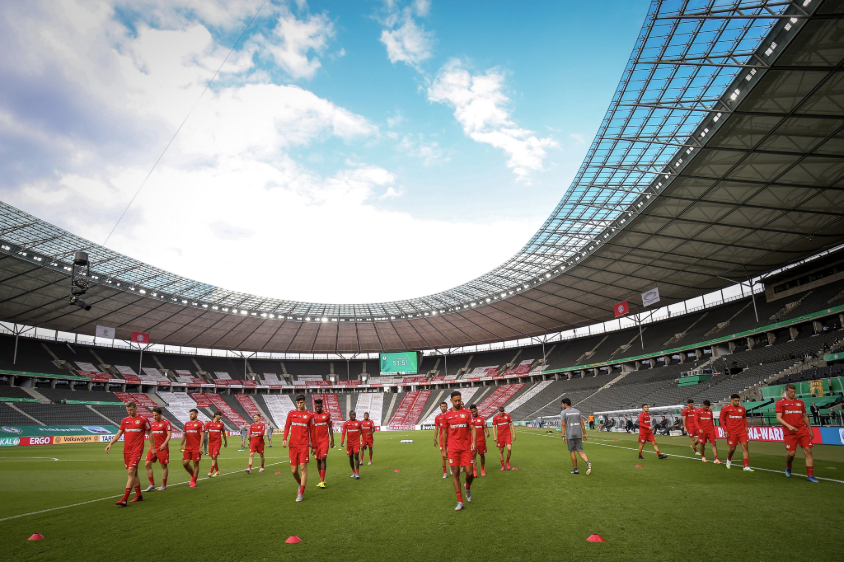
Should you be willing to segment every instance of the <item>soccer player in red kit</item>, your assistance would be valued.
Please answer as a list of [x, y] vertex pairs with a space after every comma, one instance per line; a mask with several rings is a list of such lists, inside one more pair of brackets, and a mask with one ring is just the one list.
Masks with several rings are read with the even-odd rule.
[[353, 411], [349, 411], [349, 420], [343, 424], [341, 436], [341, 447], [346, 443], [347, 454], [349, 457], [349, 461], [353, 472], [351, 478], [359, 478], [359, 468], [360, 464], [359, 457], [361, 429], [361, 422], [356, 420], [356, 413]]
[[151, 447], [148, 451], [145, 461], [145, 467], [149, 482], [148, 488], [144, 491], [149, 492], [155, 490], [154, 476], [152, 466], [154, 462], [159, 462], [162, 468], [162, 486], [157, 489], [161, 491], [166, 489], [167, 481], [169, 473], [169, 444], [172, 434], [172, 428], [170, 422], [162, 417], [162, 410], [159, 406], [152, 409], [153, 415], [153, 420], [150, 424], [152, 437]]
[[[485, 419], [479, 416], [477, 406], [472, 404], [469, 409], [472, 415], [472, 422], [476, 430], [476, 444], [475, 453], [480, 456], [481, 462], [481, 475], [485, 477], [485, 455], [487, 451], [486, 438], [489, 438], [489, 431], [487, 427]], [[473, 461], [473, 477], [477, 477], [477, 460]]]
[[[462, 407], [462, 397], [460, 392], [455, 390], [451, 394], [452, 409], [445, 414], [445, 445], [448, 449], [449, 463], [451, 469], [454, 488], [458, 502], [455, 510], [462, 510], [464, 507], [462, 490], [466, 490], [466, 501], [471, 503], [472, 497], [470, 489], [474, 478], [472, 469], [473, 465], [477, 439], [476, 428], [472, 420], [472, 414]], [[464, 468], [466, 475], [466, 485], [461, 488], [460, 474], [460, 467]]]
[[696, 409], [694, 405], [694, 400], [690, 398], [687, 401], [688, 406], [683, 409], [682, 412], [683, 426], [691, 441], [691, 445], [695, 455], [700, 455], [697, 449], [698, 441], [698, 430], [695, 419]]
[[[510, 470], [511, 468], [509, 461], [512, 453], [512, 442], [516, 441], [515, 430], [510, 415], [505, 413], [505, 409], [502, 405], [498, 410], [498, 414], [494, 416], [492, 421], [493, 429], [493, 438], [495, 439], [499, 452], [502, 470]], [[506, 446], [507, 451], [506, 464], [503, 451]]]
[[329, 449], [334, 447], [333, 428], [333, 424], [329, 413], [323, 411], [323, 401], [320, 399], [314, 399], [314, 406], [313, 429], [312, 446], [313, 454], [316, 460], [320, 481], [316, 486], [325, 489], [325, 476], [327, 464], [327, 456]]
[[716, 442], [716, 431], [714, 425], [714, 412], [710, 409], [710, 400], [704, 400], [701, 408], [696, 410], [695, 414], [695, 418], [698, 429], [698, 442], [702, 459], [702, 462], [707, 462], [705, 455], [705, 446], [707, 442], [711, 442], [713, 451], [715, 464], [722, 464], [718, 457]]
[[775, 408], [777, 421], [784, 427], [784, 440], [787, 452], [786, 459], [786, 477], [791, 478], [793, 460], [798, 446], [804, 451], [806, 467], [809, 482], [815, 483], [819, 482], [813, 475], [813, 467], [812, 440], [813, 436], [811, 423], [807, 414], [805, 406], [802, 400], [796, 399], [796, 386], [788, 382], [785, 387], [785, 397], [777, 401]]
[[363, 460], [363, 451], [368, 448], [369, 452], [369, 460], [368, 464], [371, 465], [373, 456], [374, 430], [375, 425], [373, 421], [369, 419], [369, 412], [364, 412], [364, 419], [361, 423], [361, 465]]
[[290, 411], [287, 417], [283, 437], [283, 447], [287, 448], [289, 435], [289, 456], [292, 474], [298, 485], [296, 502], [303, 502], [307, 479], [307, 464], [309, 460], [309, 448], [313, 448], [313, 428], [314, 414], [305, 410], [305, 398], [304, 394], [298, 394], [295, 401], [297, 410]]
[[128, 416], [122, 420], [118, 432], [104, 450], [108, 453], [113, 444], [119, 440], [124, 435], [124, 463], [127, 470], [128, 479], [124, 495], [115, 505], [127, 507], [127, 500], [134, 487], [136, 495], [129, 503], [134, 503], [143, 500], [138, 473], [138, 468], [144, 447], [144, 435], [148, 434], [152, 441], [151, 428], [147, 419], [137, 414], [137, 407], [134, 402], [125, 404]]
[[225, 427], [222, 421], [222, 412], [216, 411], [213, 415], [213, 420], [205, 423], [204, 427], [206, 432], [208, 441], [207, 446], [211, 460], [211, 468], [208, 477], [215, 477], [220, 474], [218, 461], [218, 457], [222, 446], [227, 448], [227, 439]]
[[266, 424], [261, 421], [261, 416], [257, 414], [253, 414], [253, 422], [249, 428], [250, 445], [250, 451], [248, 467], [245, 471], [251, 474], [254, 455], [256, 452], [259, 453], [261, 460], [261, 466], [258, 472], [264, 472], [265, 457], [264, 454], [264, 437], [266, 430]]
[[638, 458], [643, 459], [642, 453], [645, 443], [650, 442], [652, 445], [660, 460], [667, 458], [667, 455], [661, 454], [655, 440], [652, 428], [648, 404], [642, 404], [642, 412], [638, 415], [639, 427], [639, 451]]
[[435, 421], [435, 435], [434, 444], [440, 448], [443, 474], [443, 479], [447, 478], [447, 451], [444, 442], [444, 437], [443, 435], [445, 414], [448, 408], [447, 402], [441, 402], [440, 407], [441, 413], [436, 416]]
[[746, 409], [740, 405], [740, 396], [737, 394], [732, 394], [730, 404], [722, 408], [720, 412], [720, 423], [724, 430], [725, 435], [729, 447], [726, 466], [729, 470], [732, 464], [731, 460], [738, 444], [741, 444], [742, 448], [744, 467], [744, 471], [752, 472], [754, 470], [749, 467], [749, 457], [747, 427]]
[[[199, 465], [202, 453], [201, 448], [204, 432], [203, 423], [198, 420], [198, 410], [192, 408], [189, 412], [190, 420], [184, 424], [183, 436], [180, 445], [180, 449], [183, 454], [183, 465], [185, 469], [191, 476], [189, 487], [194, 488], [199, 474]], [[193, 468], [191, 468], [191, 461], [193, 461]]]

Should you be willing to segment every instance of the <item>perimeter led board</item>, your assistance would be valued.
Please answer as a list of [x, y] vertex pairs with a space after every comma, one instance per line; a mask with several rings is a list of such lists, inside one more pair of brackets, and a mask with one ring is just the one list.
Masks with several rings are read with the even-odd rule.
[[382, 374], [387, 373], [416, 373], [418, 366], [417, 352], [403, 352], [401, 353], [384, 353], [380, 354], [380, 371]]

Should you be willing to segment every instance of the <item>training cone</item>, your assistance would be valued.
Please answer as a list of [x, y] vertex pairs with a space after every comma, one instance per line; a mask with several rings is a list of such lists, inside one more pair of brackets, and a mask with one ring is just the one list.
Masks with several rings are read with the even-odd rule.
[[44, 536], [39, 533], [35, 533], [30, 537], [26, 540], [30, 540], [31, 541], [44, 539]]
[[588, 542], [605, 542], [605, 539], [601, 537], [602, 536], [595, 534], [591, 534], [587, 539]]
[[395, 472], [401, 472], [400, 469], [396, 469]]
[[643, 467], [643, 465], [637, 464], [636, 467], [639, 468]]
[[303, 542], [302, 541], [299, 537], [294, 535], [295, 536], [291, 536], [284, 542], [290, 544]]
[[277, 475], [282, 474], [278, 471], [274, 473]]

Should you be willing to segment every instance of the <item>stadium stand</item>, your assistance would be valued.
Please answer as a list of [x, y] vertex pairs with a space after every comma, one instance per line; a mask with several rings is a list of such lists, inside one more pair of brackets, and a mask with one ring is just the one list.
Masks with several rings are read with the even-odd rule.
[[295, 409], [295, 405], [289, 395], [266, 395], [262, 397], [267, 407], [267, 412], [273, 420], [277, 428], [284, 429], [288, 413]]
[[210, 421], [209, 417], [204, 413], [198, 409], [198, 404], [191, 396], [184, 392], [169, 392], [159, 394], [159, 397], [167, 403], [167, 410], [171, 413], [172, 417], [179, 421], [182, 426], [190, 420], [189, 410], [194, 409], [199, 410], [198, 419], [203, 422]]
[[365, 392], [359, 394], [354, 408], [359, 419], [362, 419], [364, 412], [370, 412], [370, 418], [379, 426], [383, 424], [382, 417], [383, 409], [384, 393]]
[[478, 416], [485, 418], [490, 418], [496, 413], [499, 407], [504, 405], [509, 400], [526, 384], [523, 383], [509, 385], [502, 385], [496, 388], [494, 392], [478, 405]]
[[431, 391], [412, 391], [405, 394], [395, 412], [387, 425], [390, 427], [403, 427], [415, 425], [421, 415], [425, 404], [430, 396]]
[[[311, 394], [310, 408], [313, 412], [313, 401], [318, 398], [322, 398], [324, 411], [330, 414], [333, 423], [342, 423], [344, 419], [337, 396], [336, 394]], [[362, 412], [358, 417], [358, 419], [362, 419]]]

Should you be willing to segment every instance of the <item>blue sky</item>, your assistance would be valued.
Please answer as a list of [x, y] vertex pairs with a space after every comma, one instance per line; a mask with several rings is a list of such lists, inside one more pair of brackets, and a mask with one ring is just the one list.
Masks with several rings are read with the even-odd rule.
[[[601, 121], [646, 14], [647, 2], [367, 2], [268, 2], [162, 160], [108, 244], [112, 248], [177, 273], [228, 288], [283, 298], [324, 302], [367, 302], [413, 297], [444, 290], [488, 271], [515, 253], [546, 218], [568, 187]], [[0, 63], [0, 112], [0, 189], [4, 200], [100, 244], [261, 2], [117, 1], [107, 2], [7, 3], [0, 7], [0, 46], [13, 55]], [[219, 267], [218, 255], [237, 256], [243, 267]]]

